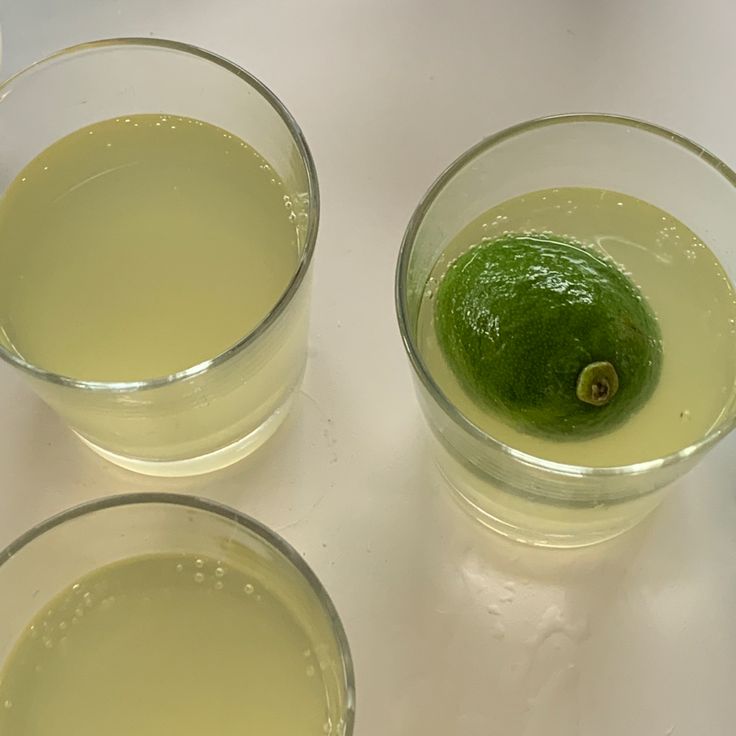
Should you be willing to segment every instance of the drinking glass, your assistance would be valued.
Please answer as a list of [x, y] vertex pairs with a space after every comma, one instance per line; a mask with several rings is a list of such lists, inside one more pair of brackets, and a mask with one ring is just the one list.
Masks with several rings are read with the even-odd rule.
[[206, 472], [230, 464], [252, 452], [274, 433], [285, 418], [305, 369], [310, 291], [310, 267], [318, 229], [319, 202], [317, 178], [311, 154], [296, 122], [275, 95], [248, 72], [219, 56], [185, 44], [151, 39], [115, 39], [83, 44], [59, 52], [27, 68], [0, 86], [0, 193], [9, 186], [21, 169], [32, 159], [57, 140], [85, 126], [121, 115], [156, 113], [193, 118], [218, 126], [247, 142], [272, 165], [292, 200], [300, 254], [287, 288], [260, 323], [226, 351], [170, 375], [141, 381], [97, 382], [60, 375], [25, 360], [6, 339], [0, 337], [0, 357], [27, 375], [34, 390], [65, 419], [83, 441], [105, 458], [134, 471], [159, 475], [188, 475]]
[[176, 494], [138, 493], [102, 498], [65, 511], [29, 530], [0, 553], [0, 670], [30, 623], [43, 607], [78, 580], [102, 567], [134, 557], [159, 554], [207, 556], [230, 569], [244, 571], [284, 605], [305, 630], [319, 659], [334, 736], [351, 736], [353, 730], [355, 690], [352, 660], [345, 633], [337, 613], [325, 589], [297, 551], [267, 527], [235, 510], [204, 499]]
[[716, 424], [697, 441], [673, 454], [619, 467], [591, 467], [553, 462], [508, 445], [480, 429], [456, 408], [433, 378], [422, 355], [417, 334], [419, 310], [431, 270], [450, 241], [470, 222], [495, 205], [525, 193], [556, 187], [594, 187], [628, 194], [664, 209], [701, 236], [719, 260], [733, 283], [736, 273], [736, 174], [702, 147], [674, 133], [648, 123], [611, 115], [582, 114], [557, 116], [523, 123], [491, 136], [466, 152], [445, 170], [421, 200], [408, 225], [400, 251], [396, 281], [397, 314], [403, 340], [411, 364], [419, 404], [431, 432], [436, 463], [466, 510], [487, 526], [513, 539], [541, 546], [566, 547], [583, 546], [614, 537], [639, 522], [660, 503], [668, 485], [694, 466], [736, 423], [736, 404], [732, 391]]

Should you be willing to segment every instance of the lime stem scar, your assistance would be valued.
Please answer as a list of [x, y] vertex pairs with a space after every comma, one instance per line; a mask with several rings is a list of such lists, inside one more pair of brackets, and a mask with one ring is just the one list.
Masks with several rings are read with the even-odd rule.
[[617, 392], [619, 387], [619, 381], [617, 373], [613, 365], [606, 361], [597, 361], [589, 364], [583, 368], [577, 379], [576, 394], [578, 399], [594, 406], [603, 406], [610, 402]]

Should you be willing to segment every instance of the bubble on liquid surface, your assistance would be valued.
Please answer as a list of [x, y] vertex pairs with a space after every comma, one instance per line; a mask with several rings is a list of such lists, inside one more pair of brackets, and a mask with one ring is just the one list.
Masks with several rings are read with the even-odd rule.
[[204, 563], [203, 559], [199, 558], [197, 558], [194, 563], [194, 564], [196, 568], [201, 569], [204, 567]]
[[222, 590], [224, 586], [223, 582], [220, 580], [219, 580], [215, 582], [214, 586], [215, 590]]
[[246, 595], [251, 595], [253, 594], [255, 589], [253, 585], [249, 583], [248, 583], [244, 586], [243, 590]]
[[219, 578], [221, 578], [225, 575], [225, 571], [223, 567], [218, 566], [215, 570], [215, 576]]
[[193, 579], [195, 583], [200, 584], [204, 581], [205, 577], [203, 573], [201, 572], [196, 572]]
[[177, 573], [182, 573], [184, 569], [184, 568], [183, 564], [179, 563], [178, 563], [175, 568]]

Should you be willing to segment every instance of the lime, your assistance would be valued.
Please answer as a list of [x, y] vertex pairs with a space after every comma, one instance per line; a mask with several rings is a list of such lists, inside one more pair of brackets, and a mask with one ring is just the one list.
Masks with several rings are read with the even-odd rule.
[[652, 393], [658, 381], [662, 360], [661, 333], [654, 313], [633, 282], [620, 269], [585, 246], [549, 235], [511, 234], [473, 246], [450, 266], [437, 291], [435, 322], [439, 344], [450, 367], [472, 398], [526, 431], [563, 439], [574, 439], [607, 432], [637, 411]]

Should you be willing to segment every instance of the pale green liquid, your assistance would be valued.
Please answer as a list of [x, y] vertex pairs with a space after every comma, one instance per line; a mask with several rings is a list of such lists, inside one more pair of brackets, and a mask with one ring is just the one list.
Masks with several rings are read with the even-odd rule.
[[[562, 188], [534, 192], [508, 201], [489, 210], [468, 225], [450, 243], [432, 271], [420, 310], [418, 329], [419, 349], [434, 379], [448, 398], [467, 418], [490, 435], [519, 450], [557, 462], [594, 466], [616, 466], [652, 459], [673, 453], [703, 438], [732, 405], [736, 383], [736, 297], [732, 285], [715, 256], [692, 231], [664, 211], [632, 197], [598, 189]], [[646, 405], [618, 428], [605, 435], [582, 441], [560, 441], [523, 433], [475, 403], [458, 382], [439, 349], [434, 329], [434, 293], [450, 263], [483, 237], [494, 238], [506, 232], [544, 231], [581, 240], [614, 260], [632, 277], [654, 310], [661, 326], [664, 358], [660, 383]]]
[[105, 567], [83, 578], [42, 609], [30, 624], [0, 672], [0, 735], [9, 736], [320, 736], [341, 733], [336, 701], [330, 703], [324, 673], [338, 670], [326, 653], [330, 651], [309, 635], [311, 620], [298, 618], [269, 588], [247, 574], [209, 559], [183, 555], [162, 555], [135, 558]]
[[60, 139], [30, 163], [0, 198], [0, 323], [5, 344], [36, 366], [74, 378], [103, 381], [150, 379], [186, 369], [225, 351], [255, 328], [276, 304], [296, 270], [299, 254], [293, 204], [281, 181], [264, 159], [244, 142], [217, 127], [191, 119], [172, 116], [136, 115], [98, 123]]

